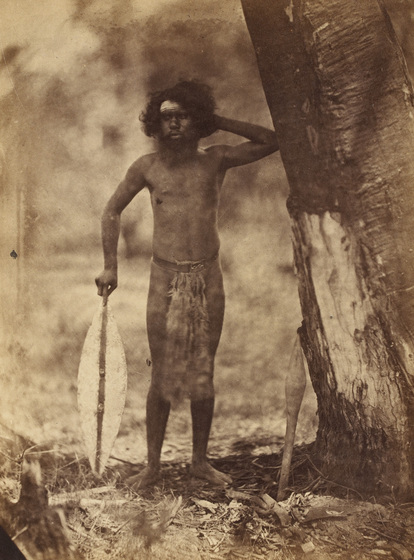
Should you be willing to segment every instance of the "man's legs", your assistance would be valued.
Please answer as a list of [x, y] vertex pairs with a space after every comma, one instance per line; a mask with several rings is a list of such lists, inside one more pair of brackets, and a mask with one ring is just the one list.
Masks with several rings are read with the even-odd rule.
[[[221, 485], [232, 482], [231, 478], [227, 475], [213, 468], [207, 461], [207, 448], [213, 416], [214, 406], [214, 396], [211, 397], [191, 400], [191, 409], [193, 428], [193, 450], [191, 472], [194, 476], [207, 480], [213, 483]], [[223, 322], [225, 302], [222, 274], [218, 259], [210, 268], [206, 277], [206, 295], [209, 320], [210, 350], [211, 356], [215, 357], [221, 334]], [[214, 388], [211, 384], [208, 394], [214, 395]]]
[[148, 466], [136, 475], [127, 479], [127, 484], [136, 489], [150, 485], [158, 480], [160, 467], [160, 456], [170, 409], [170, 403], [161, 397], [159, 386], [159, 373], [163, 364], [164, 356], [166, 317], [168, 309], [168, 292], [171, 280], [171, 272], [163, 269], [152, 263], [147, 306], [147, 329], [152, 365], [152, 380], [147, 398], [146, 413], [147, 444], [148, 454]]
[[[153, 366], [153, 381], [147, 399], [147, 426], [148, 466], [136, 476], [129, 478], [127, 482], [138, 488], [146, 486], [156, 481], [159, 475], [161, 447], [164, 439], [165, 431], [170, 409], [170, 403], [161, 397], [160, 393], [155, 384], [159, 382], [159, 376], [164, 360], [166, 333], [166, 317], [168, 312], [169, 300], [167, 296], [171, 282], [171, 271], [159, 267], [153, 263], [151, 269], [151, 275], [147, 311], [147, 328]], [[208, 464], [206, 456], [208, 443], [214, 408], [214, 397], [191, 401], [191, 410], [193, 425], [193, 457], [191, 471], [193, 475], [217, 484], [231, 483], [231, 478], [215, 469]], [[209, 276], [206, 280], [207, 287], [206, 294], [210, 324], [210, 331], [211, 355], [214, 356], [219, 342], [223, 320], [224, 308], [224, 294], [221, 270], [218, 261], [210, 268]]]
[[193, 448], [192, 463], [190, 471], [194, 476], [207, 480], [212, 483], [222, 485], [231, 483], [231, 478], [227, 475], [213, 468], [207, 461], [207, 448], [212, 421], [214, 408], [214, 397], [208, 399], [191, 401], [191, 410], [193, 430]]
[[148, 460], [148, 466], [137, 475], [128, 478], [127, 483], [135, 489], [143, 488], [156, 482], [159, 477], [161, 451], [170, 410], [170, 403], [161, 398], [158, 391], [151, 385], [147, 399], [146, 418], [147, 438]]

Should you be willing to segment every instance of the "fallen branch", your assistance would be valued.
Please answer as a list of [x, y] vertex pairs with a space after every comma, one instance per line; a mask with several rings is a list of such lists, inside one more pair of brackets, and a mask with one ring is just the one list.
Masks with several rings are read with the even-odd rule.
[[[102, 500], [91, 498], [90, 495], [103, 494], [114, 490], [114, 488], [112, 487], [105, 486], [103, 487], [72, 492], [67, 492], [49, 496], [48, 499], [48, 506], [57, 507], [65, 505], [73, 505], [71, 506], [81, 505], [81, 507], [86, 507], [89, 505], [98, 505], [102, 503]], [[122, 502], [121, 506], [129, 500], [115, 500], [111, 499], [107, 501], [113, 504], [117, 502]]]

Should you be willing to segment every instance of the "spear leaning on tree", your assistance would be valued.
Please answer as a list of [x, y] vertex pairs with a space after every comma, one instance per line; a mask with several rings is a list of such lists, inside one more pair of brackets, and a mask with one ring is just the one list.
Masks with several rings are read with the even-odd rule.
[[283, 501], [288, 482], [295, 436], [298, 417], [306, 385], [306, 373], [304, 363], [304, 359], [300, 342], [300, 336], [297, 334], [291, 356], [285, 385], [286, 401], [286, 412], [287, 418], [284, 449], [277, 496], [278, 501]]

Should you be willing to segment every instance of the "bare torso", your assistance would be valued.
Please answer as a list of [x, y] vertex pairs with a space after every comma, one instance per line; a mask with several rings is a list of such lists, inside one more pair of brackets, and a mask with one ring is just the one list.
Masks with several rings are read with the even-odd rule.
[[220, 192], [226, 170], [256, 161], [278, 150], [277, 138], [273, 131], [260, 126], [215, 115], [214, 122], [217, 130], [234, 133], [248, 140], [234, 146], [217, 144], [205, 149], [198, 148], [199, 134], [187, 113], [181, 110], [167, 112], [161, 120], [161, 131], [157, 137], [160, 149], [156, 152], [142, 156], [133, 163], [106, 206], [102, 218], [102, 234], [105, 268], [96, 279], [99, 295], [110, 295], [117, 286], [117, 248], [120, 230], [120, 217], [123, 210], [145, 186], [150, 190], [154, 219], [153, 251], [159, 258], [170, 261], [197, 261], [214, 257], [219, 250], [218, 219], [218, 208]]
[[218, 252], [220, 243], [217, 224], [219, 197], [225, 172], [220, 170], [220, 157], [216, 149], [204, 150], [199, 148], [195, 153], [181, 161], [169, 162], [158, 153], [148, 154], [144, 176], [150, 192], [154, 219], [153, 252], [160, 258], [171, 261], [196, 261], [210, 258]]

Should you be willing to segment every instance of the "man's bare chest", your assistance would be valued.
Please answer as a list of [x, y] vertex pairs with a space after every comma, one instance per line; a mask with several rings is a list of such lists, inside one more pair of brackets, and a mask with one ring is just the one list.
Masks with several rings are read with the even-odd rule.
[[218, 190], [217, 179], [217, 171], [210, 165], [203, 164], [198, 162], [190, 162], [185, 165], [166, 166], [162, 164], [154, 165], [148, 173], [146, 178], [149, 190], [153, 196], [176, 199], [210, 197]]

